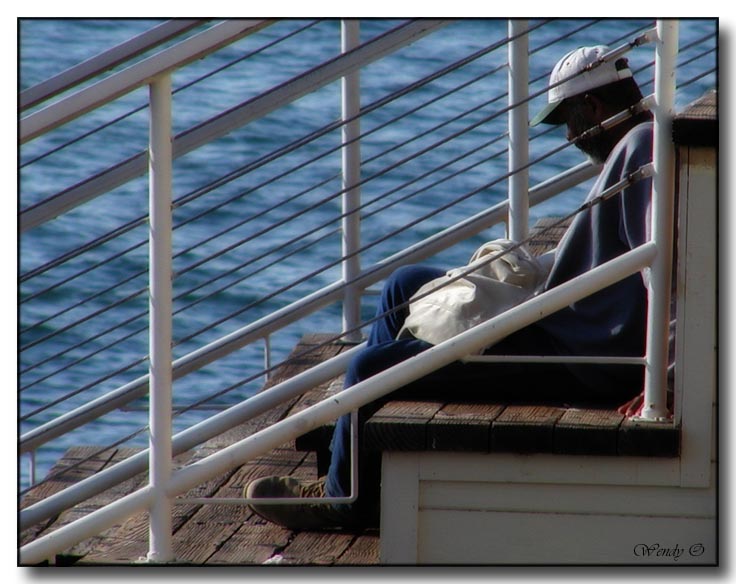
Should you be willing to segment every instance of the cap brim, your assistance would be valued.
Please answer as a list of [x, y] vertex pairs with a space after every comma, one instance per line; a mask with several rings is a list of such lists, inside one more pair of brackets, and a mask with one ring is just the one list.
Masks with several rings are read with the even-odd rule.
[[562, 124], [564, 120], [562, 118], [558, 110], [559, 107], [563, 101], [556, 102], [550, 103], [543, 109], [531, 120], [530, 125], [532, 127], [541, 123], [557, 125]]

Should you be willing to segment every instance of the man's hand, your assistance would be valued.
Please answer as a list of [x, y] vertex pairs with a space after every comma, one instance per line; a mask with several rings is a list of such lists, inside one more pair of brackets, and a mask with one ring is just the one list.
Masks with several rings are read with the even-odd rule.
[[617, 408], [617, 412], [626, 416], [627, 417], [632, 417], [639, 416], [643, 408], [644, 400], [644, 392], [643, 392], [631, 400], [622, 405]]
[[[644, 405], [644, 390], [638, 396], [618, 407], [617, 412], [624, 415], [628, 418], [641, 416]], [[673, 409], [672, 397], [673, 397], [671, 392], [667, 392], [667, 398], [668, 418], [672, 418], [672, 407]]]

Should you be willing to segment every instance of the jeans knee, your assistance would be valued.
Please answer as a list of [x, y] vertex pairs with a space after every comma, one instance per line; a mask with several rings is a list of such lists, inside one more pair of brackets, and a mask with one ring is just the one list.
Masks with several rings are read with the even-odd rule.
[[410, 264], [406, 265], [400, 266], [394, 270], [386, 280], [385, 285], [387, 287], [402, 283], [406, 280], [413, 279], [414, 275], [421, 266]]
[[347, 385], [353, 385], [374, 375], [382, 370], [382, 364], [375, 357], [372, 351], [367, 347], [365, 350], [359, 351], [351, 361], [346, 372], [346, 377]]
[[384, 286], [384, 296], [397, 297], [406, 297], [406, 299], [422, 286], [428, 282], [444, 274], [444, 271], [430, 266], [419, 264], [410, 264], [398, 267], [387, 279]]

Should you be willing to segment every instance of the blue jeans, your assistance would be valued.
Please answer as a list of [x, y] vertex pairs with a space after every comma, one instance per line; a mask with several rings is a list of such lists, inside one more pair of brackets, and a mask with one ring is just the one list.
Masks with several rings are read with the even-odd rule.
[[[374, 525], [377, 517], [380, 483], [380, 454], [367, 452], [361, 448], [363, 423], [385, 403], [392, 399], [446, 398], [484, 401], [490, 403], [528, 402], [557, 404], [594, 402], [589, 393], [564, 365], [522, 364], [507, 363], [477, 364], [455, 362], [440, 369], [361, 408], [358, 413], [359, 500], [350, 510]], [[427, 266], [411, 265], [399, 269], [385, 282], [377, 312], [383, 316], [373, 324], [366, 347], [353, 359], [346, 372], [345, 387], [349, 387], [431, 347], [429, 343], [414, 338], [395, 340], [408, 313], [406, 309], [392, 310], [406, 301], [425, 283], [445, 273], [441, 270]], [[350, 415], [345, 415], [338, 420], [331, 443], [331, 462], [326, 479], [326, 491], [329, 496], [344, 497], [350, 495]], [[557, 354], [551, 340], [545, 331], [532, 325], [510, 335], [485, 352], [497, 354]]]

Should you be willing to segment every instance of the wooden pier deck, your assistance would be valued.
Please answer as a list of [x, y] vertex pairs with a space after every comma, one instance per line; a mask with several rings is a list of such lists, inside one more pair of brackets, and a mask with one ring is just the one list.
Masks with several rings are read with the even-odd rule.
[[[174, 508], [173, 527], [173, 544], [177, 564], [206, 566], [275, 564], [292, 565], [357, 565], [376, 564], [378, 560], [378, 530], [323, 532], [294, 532], [265, 522], [246, 506], [177, 504]], [[53, 560], [58, 565], [129, 565], [144, 561], [148, 548], [148, 513], [141, 513], [93, 538], [81, 543], [59, 555]], [[316, 454], [297, 451], [292, 442], [190, 491], [186, 497], [241, 497], [244, 486], [252, 479], [272, 474], [296, 476], [302, 478], [317, 478]], [[194, 451], [176, 458], [178, 464], [190, 462], [223, 448], [288, 415], [313, 403], [330, 387], [326, 383], [300, 399], [295, 399], [253, 420], [209, 441]], [[138, 488], [147, 481], [147, 476], [142, 474], [63, 513], [53, 521], [34, 527], [19, 535], [21, 545], [46, 534]], [[24, 497], [20, 507], [25, 507], [69, 485], [108, 467], [136, 452], [128, 448], [119, 448], [94, 457], [59, 480], [47, 482]], [[305, 368], [345, 350], [346, 345], [331, 343], [278, 370], [266, 387], [271, 386]], [[96, 449], [91, 446], [80, 446], [69, 450], [48, 475], [85, 458]], [[307, 335], [294, 350], [294, 355], [322, 343], [330, 335]]]

